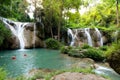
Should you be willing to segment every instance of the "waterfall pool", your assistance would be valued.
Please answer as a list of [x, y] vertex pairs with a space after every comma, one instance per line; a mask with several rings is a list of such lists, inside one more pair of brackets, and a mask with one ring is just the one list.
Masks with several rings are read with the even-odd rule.
[[[24, 49], [22, 50], [10, 50], [0, 51], [0, 67], [2, 67], [8, 72], [9, 76], [10, 76], [14, 77], [19, 76], [23, 74], [23, 75], [28, 73], [30, 70], [38, 68], [49, 69], [63, 69], [68, 68], [66, 69], [70, 68], [70, 66], [81, 61], [79, 58], [75, 58], [69, 57], [63, 54], [62, 54], [57, 50], [41, 49]], [[101, 68], [101, 67], [95, 70], [96, 73], [105, 75], [111, 77], [112, 80], [118, 80], [120, 79], [120, 75], [119, 75], [115, 73], [114, 72], [114, 71], [108, 69], [110, 68]]]
[[26, 74], [27, 73], [32, 69], [38, 68], [55, 69], [60, 69], [67, 68], [74, 63], [78, 61], [77, 59], [69, 57], [66, 57], [58, 51], [57, 50], [41, 49], [25, 49], [23, 50], [9, 50], [1, 51], [0, 54], [0, 67], [4, 67], [6, 71], [7, 70], [9, 72], [10, 76], [14, 76], [12, 77], [18, 76], [22, 74]]

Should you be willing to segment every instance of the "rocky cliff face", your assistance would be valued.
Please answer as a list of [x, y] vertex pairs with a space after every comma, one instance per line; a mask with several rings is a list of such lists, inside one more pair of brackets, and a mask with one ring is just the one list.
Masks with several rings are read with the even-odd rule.
[[36, 35], [42, 35], [37, 33], [38, 32], [36, 28], [36, 30], [34, 34], [34, 29], [33, 24], [30, 28], [29, 26], [25, 28], [24, 33], [24, 38], [25, 44], [25, 48], [29, 48], [38, 47], [43, 47], [44, 46], [43, 43], [44, 45], [43, 41]]
[[[44, 45], [42, 44], [44, 44], [39, 35], [42, 35], [38, 33], [40, 31], [37, 31], [37, 26], [36, 29], [35, 33], [34, 31], [34, 24], [32, 23], [30, 23], [24, 26], [23, 34], [24, 48], [30, 48], [39, 47], [43, 47]], [[20, 48], [20, 44], [21, 44], [18, 37], [20, 36], [18, 35], [19, 36], [17, 36], [13, 34], [9, 40], [8, 39], [9, 48], [12, 49], [16, 49]], [[19, 34], [19, 32], [17, 33]], [[16, 27], [17, 27], [17, 26], [16, 25]]]

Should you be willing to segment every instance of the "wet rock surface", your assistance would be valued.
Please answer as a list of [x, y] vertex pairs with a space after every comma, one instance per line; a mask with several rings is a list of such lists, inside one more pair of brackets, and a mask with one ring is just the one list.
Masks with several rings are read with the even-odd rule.
[[51, 80], [108, 80], [104, 78], [93, 74], [86, 74], [75, 72], [67, 72], [60, 74], [53, 77]]

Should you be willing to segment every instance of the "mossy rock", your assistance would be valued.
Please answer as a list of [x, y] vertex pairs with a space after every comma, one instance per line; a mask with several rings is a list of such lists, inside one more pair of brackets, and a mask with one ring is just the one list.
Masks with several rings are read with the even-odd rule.
[[111, 55], [108, 57], [108, 61], [110, 65], [116, 72], [120, 74], [120, 49], [116, 51], [113, 51]]

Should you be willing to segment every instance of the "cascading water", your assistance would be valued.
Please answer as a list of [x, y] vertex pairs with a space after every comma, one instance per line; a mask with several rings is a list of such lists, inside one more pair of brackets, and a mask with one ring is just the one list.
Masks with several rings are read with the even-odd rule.
[[68, 32], [67, 32], [69, 37], [70, 35], [72, 39], [70, 43], [70, 46], [73, 46], [74, 44], [74, 36], [72, 30], [68, 28]]
[[99, 39], [100, 39], [100, 46], [103, 46], [103, 42], [102, 35], [98, 29], [99, 28], [95, 28], [95, 30]]
[[[18, 36], [18, 38], [20, 42], [20, 49], [24, 49], [25, 45], [24, 38], [24, 26], [29, 23], [24, 23], [11, 21], [7, 19], [3, 18], [0, 17], [0, 19], [5, 23], [3, 24], [7, 25], [12, 32], [17, 38]], [[9, 24], [11, 23], [15, 24], [13, 26]], [[8, 22], [9, 22], [9, 23], [8, 24]]]
[[92, 43], [92, 39], [89, 32], [89, 28], [85, 28], [84, 31], [85, 29], [85, 33], [87, 37], [88, 43], [88, 45], [93, 46]]
[[20, 44], [20, 48], [23, 49], [24, 49], [25, 45], [24, 38], [24, 26], [28, 23], [15, 22], [15, 23], [17, 27], [17, 31], [16, 29], [18, 40], [19, 38]]

